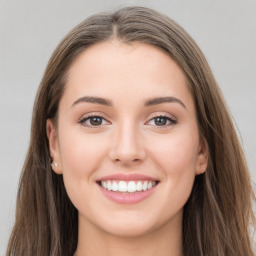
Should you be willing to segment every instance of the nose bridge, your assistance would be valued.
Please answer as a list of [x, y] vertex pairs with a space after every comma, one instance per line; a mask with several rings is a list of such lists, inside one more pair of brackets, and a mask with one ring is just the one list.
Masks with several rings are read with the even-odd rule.
[[145, 151], [143, 147], [143, 143], [141, 141], [142, 137], [141, 139], [139, 128], [132, 120], [128, 120], [126, 119], [119, 123], [116, 128], [115, 132], [115, 136], [110, 154], [112, 160], [120, 162], [127, 164], [137, 162], [144, 159], [145, 155]]

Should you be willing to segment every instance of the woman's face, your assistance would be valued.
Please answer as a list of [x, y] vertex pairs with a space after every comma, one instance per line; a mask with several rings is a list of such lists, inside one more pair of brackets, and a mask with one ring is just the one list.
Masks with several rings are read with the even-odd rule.
[[181, 227], [183, 207], [191, 192], [195, 176], [205, 171], [207, 163], [207, 154], [205, 146], [199, 135], [194, 103], [191, 95], [188, 89], [185, 77], [181, 70], [167, 54], [155, 47], [140, 43], [124, 44], [117, 41], [111, 41], [94, 45], [84, 51], [76, 60], [70, 69], [65, 91], [59, 105], [58, 128], [54, 127], [51, 121], [47, 121], [47, 129], [50, 145], [51, 155], [58, 166], [53, 168], [56, 173], [62, 174], [67, 192], [72, 202], [79, 212], [79, 227], [89, 226], [97, 230], [121, 236], [129, 236], [140, 235], [155, 231], [162, 227]]

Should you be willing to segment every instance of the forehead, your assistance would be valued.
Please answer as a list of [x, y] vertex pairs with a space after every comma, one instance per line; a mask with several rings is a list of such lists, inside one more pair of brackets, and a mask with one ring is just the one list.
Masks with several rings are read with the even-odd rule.
[[134, 102], [142, 97], [147, 98], [154, 96], [173, 96], [181, 98], [186, 98], [193, 104], [187, 85], [187, 80], [181, 69], [171, 58], [168, 54], [156, 47], [142, 43], [137, 42], [130, 44], [125, 44], [115, 40], [96, 44], [84, 50], [73, 63], [69, 71], [66, 87], [64, 95], [73, 100], [78, 97], [89, 95], [94, 96], [115, 98], [115, 96], [125, 99], [128, 97], [133, 98]]

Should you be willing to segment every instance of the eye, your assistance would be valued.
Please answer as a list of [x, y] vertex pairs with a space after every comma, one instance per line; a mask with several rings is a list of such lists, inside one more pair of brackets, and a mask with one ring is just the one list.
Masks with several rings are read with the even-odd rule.
[[177, 121], [173, 119], [168, 116], [157, 116], [151, 119], [146, 123], [147, 125], [158, 126], [167, 126], [174, 125], [178, 122]]
[[93, 127], [109, 124], [109, 122], [107, 120], [100, 116], [94, 115], [91, 116], [82, 118], [79, 122], [80, 123], [85, 126], [89, 127]]

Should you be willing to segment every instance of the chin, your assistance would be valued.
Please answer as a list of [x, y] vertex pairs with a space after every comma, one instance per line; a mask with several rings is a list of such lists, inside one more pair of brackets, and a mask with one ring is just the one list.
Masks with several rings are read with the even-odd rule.
[[117, 212], [108, 216], [106, 214], [103, 219], [101, 217], [101, 221], [96, 224], [98, 229], [110, 235], [119, 237], [128, 238], [138, 237], [155, 233], [162, 228], [166, 227], [167, 229], [177, 225], [181, 225], [182, 219], [182, 210], [175, 214], [165, 215], [158, 214], [155, 212], [148, 213], [150, 212], [131, 211]]
[[128, 225], [124, 224], [118, 225], [117, 224], [104, 227], [105, 231], [106, 232], [110, 235], [119, 237], [128, 238], [138, 237], [143, 236], [150, 233], [155, 228], [151, 225], [146, 225], [145, 223], [141, 224], [135, 223], [134, 222]]

